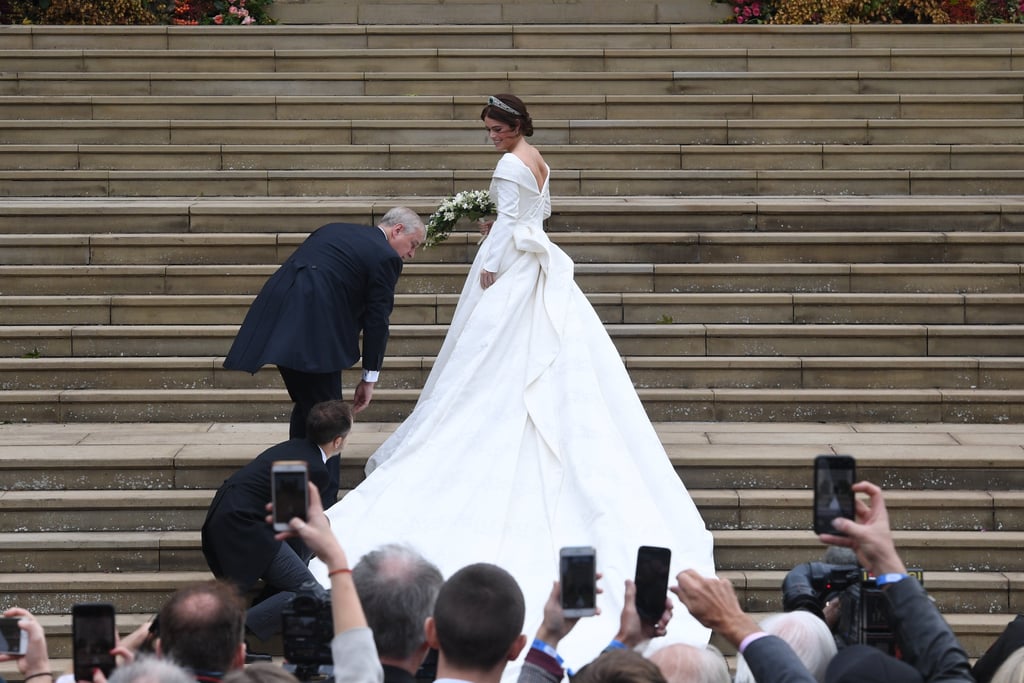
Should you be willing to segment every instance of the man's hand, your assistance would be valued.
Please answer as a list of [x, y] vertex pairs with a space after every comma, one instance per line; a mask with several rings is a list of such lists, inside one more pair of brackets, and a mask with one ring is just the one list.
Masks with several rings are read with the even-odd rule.
[[25, 676], [51, 671], [45, 634], [42, 626], [29, 611], [18, 607], [13, 607], [3, 612], [3, 617], [20, 618], [19, 629], [28, 632], [28, 641], [25, 655], [14, 655], [0, 654], [0, 661], [16, 660], [18, 669]]
[[542, 622], [537, 631], [535, 637], [539, 640], [555, 648], [561, 640], [569, 633], [579, 620], [579, 618], [570, 618], [565, 616], [561, 603], [561, 590], [559, 581], [555, 581], [543, 609], [543, 617]]
[[481, 270], [480, 277], [480, 281], [482, 289], [486, 289], [493, 285], [496, 280], [496, 274], [497, 273], [485, 270]]
[[359, 413], [370, 404], [372, 397], [375, 383], [361, 380], [355, 390], [352, 405], [353, 413]]
[[876, 576], [888, 573], [906, 573], [905, 565], [897, 553], [892, 537], [888, 515], [881, 489], [872, 483], [864, 481], [853, 485], [854, 492], [866, 493], [870, 500], [870, 506], [859, 498], [855, 502], [856, 522], [843, 518], [837, 518], [833, 523], [836, 529], [842, 532], [847, 536], [827, 534], [818, 535], [823, 543], [853, 548], [862, 566]]
[[665, 610], [656, 624], [650, 624], [642, 621], [636, 609], [636, 587], [634, 581], [627, 579], [625, 583], [623, 610], [620, 615], [620, 627], [615, 639], [621, 642], [629, 648], [633, 648], [643, 642], [666, 634], [667, 625], [672, 616], [673, 606], [666, 593]]
[[699, 622], [723, 636], [729, 642], [737, 647], [748, 635], [760, 631], [754, 620], [742, 610], [732, 585], [729, 581], [713, 577], [708, 579], [692, 569], [687, 569], [677, 575], [677, 585], [670, 588]]
[[[331, 529], [330, 523], [323, 509], [318, 489], [311, 481], [308, 485], [309, 503], [306, 522], [296, 517], [289, 521], [289, 530], [275, 534], [275, 539], [280, 540], [295, 537], [299, 538], [331, 569], [348, 566], [345, 553]], [[266, 517], [267, 523], [273, 524], [272, 514]], [[272, 506], [268, 504], [267, 508], [269, 512]]]

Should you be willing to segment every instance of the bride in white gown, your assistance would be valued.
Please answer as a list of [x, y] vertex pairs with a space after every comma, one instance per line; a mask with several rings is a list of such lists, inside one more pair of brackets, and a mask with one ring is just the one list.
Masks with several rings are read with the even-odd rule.
[[[490, 190], [498, 214], [472, 265], [448, 333], [414, 411], [369, 460], [366, 479], [327, 512], [352, 561], [383, 543], [405, 541], [437, 565], [446, 577], [471, 562], [490, 562], [504, 567], [518, 580], [526, 597], [527, 615], [524, 631], [531, 639], [539, 624], [543, 606], [557, 576], [560, 546], [595, 546], [603, 591], [597, 600], [603, 614], [582, 620], [558, 647], [569, 668], [578, 668], [598, 654], [617, 633], [625, 579], [632, 578], [639, 545], [667, 546], [672, 550], [671, 582], [677, 572], [689, 567], [713, 576], [712, 538], [658, 439], [619, 356], [597, 315], [573, 279], [573, 261], [543, 231], [543, 221], [550, 215], [549, 170], [538, 151], [523, 139], [532, 133], [532, 122], [520, 99], [505, 94], [491, 98], [481, 117], [497, 150], [504, 152], [494, 172]], [[709, 633], [671, 596], [675, 609], [665, 637], [654, 642], [707, 644]], [[310, 565], [318, 579], [326, 583], [325, 567], [315, 561]], [[510, 666], [506, 678], [519, 668]]]

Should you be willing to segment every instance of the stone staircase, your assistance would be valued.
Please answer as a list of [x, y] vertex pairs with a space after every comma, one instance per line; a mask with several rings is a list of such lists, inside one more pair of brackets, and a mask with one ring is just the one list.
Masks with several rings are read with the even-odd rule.
[[[525, 98], [537, 123], [536, 142], [553, 168], [551, 235], [577, 262], [576, 277], [611, 333], [671, 456], [716, 536], [716, 560], [755, 612], [777, 609], [784, 570], [822, 554], [809, 529], [809, 463], [818, 452], [853, 453], [864, 476], [890, 488], [899, 541], [972, 654], [978, 655], [1020, 608], [1024, 434], [1024, 272], [1024, 30], [1015, 26], [740, 27], [715, 25], [499, 23], [426, 26], [350, 22], [342, 25], [229, 28], [0, 26], [0, 420], [0, 583], [8, 599], [44, 615], [58, 657], [68, 656], [70, 603], [99, 598], [116, 602], [122, 631], [154, 612], [173, 588], [206, 575], [197, 532], [215, 486], [264, 447], [283, 439], [290, 404], [272, 368], [251, 376], [223, 371], [221, 361], [256, 290], [310, 230], [328, 221], [372, 222], [398, 202], [428, 214], [445, 195], [487, 185], [495, 159], [477, 118], [486, 95], [510, 90]], [[476, 245], [476, 234], [460, 232], [407, 265], [400, 283], [386, 371], [344, 464], [345, 486], [358, 482], [364, 460], [411, 408], [443, 338]]]

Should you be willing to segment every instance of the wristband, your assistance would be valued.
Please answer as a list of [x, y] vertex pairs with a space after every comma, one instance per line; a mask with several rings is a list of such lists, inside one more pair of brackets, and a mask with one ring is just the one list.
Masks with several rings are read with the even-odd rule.
[[608, 645], [605, 649], [607, 650], [612, 649], [628, 649], [624, 643], [617, 639], [613, 639]]
[[903, 573], [887, 573], [889, 574], [884, 574], [876, 578], [876, 585], [880, 587], [901, 581], [910, 575]]
[[536, 637], [532, 644], [532, 649], [538, 649], [557, 661], [561, 665], [563, 664], [563, 660], [554, 647], [537, 638]]
[[327, 572], [327, 576], [332, 577], [339, 574], [347, 573], [352, 574], [352, 569], [345, 567], [336, 569]]
[[28, 680], [42, 676], [49, 676], [53, 679], [53, 673], [48, 671], [44, 672], [40, 672], [23, 677], [23, 681], [28, 681]]

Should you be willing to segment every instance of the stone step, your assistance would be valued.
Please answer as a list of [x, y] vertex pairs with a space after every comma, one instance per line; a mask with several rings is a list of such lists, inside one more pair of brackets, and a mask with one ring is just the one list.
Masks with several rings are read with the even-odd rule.
[[[0, 508], [3, 512], [0, 532], [22, 532], [28, 529], [40, 532], [195, 531], [201, 528], [214, 490], [155, 489], [137, 490], [116, 490], [7, 491], [0, 498]], [[984, 531], [1024, 531], [1024, 491], [894, 491], [886, 497], [892, 529], [905, 530]], [[750, 490], [746, 489], [693, 489], [691, 493], [708, 528], [715, 530], [804, 530], [809, 529], [813, 492], [805, 489]], [[353, 487], [355, 480], [342, 481], [343, 487]]]
[[308, 71], [245, 73], [208, 71], [195, 73], [177, 71], [159, 72], [0, 72], [0, 94], [9, 95], [194, 96], [304, 95], [323, 96], [474, 95], [482, 99], [488, 92], [513, 91], [528, 99], [532, 95], [642, 95], [688, 94], [699, 95], [758, 94], [790, 95], [805, 92], [842, 95], [864, 94], [1020, 94], [1024, 80], [1024, 69], [959, 71], [924, 70], [720, 71], [681, 70], [671, 69], [640, 71], [506, 71], [507, 65], [500, 71], [406, 71], [374, 72], [369, 80], [363, 71], [337, 72]]
[[[913, 356], [1015, 356], [1024, 338], [1024, 325], [874, 324], [619, 324], [605, 325], [620, 354], [647, 356]], [[55, 356], [60, 357], [143, 357], [212, 356], [225, 355], [238, 330], [237, 325], [44, 325], [0, 326], [0, 355], [11, 357]], [[444, 324], [392, 325], [388, 350], [394, 356], [435, 356], [448, 329]]]
[[[202, 571], [206, 569], [198, 531], [149, 531], [145, 532], [43, 532], [0, 533], [0, 572], [107, 572]], [[972, 531], [893, 531], [894, 540], [907, 566], [918, 566], [927, 571], [967, 571], [1022, 572], [1024, 565], [1018, 549], [1024, 541], [1024, 532], [993, 531], [982, 534]], [[816, 535], [807, 530], [714, 530], [716, 567], [718, 571], [759, 569], [766, 570], [787, 570], [796, 563], [819, 560], [822, 555], [822, 546]]]
[[[606, 21], [602, 14], [616, 3], [581, 2], [572, 22], [546, 16], [542, 3], [530, 2], [491, 6], [491, 21], [481, 22], [478, 16], [463, 13], [457, 21], [426, 22], [405, 3], [374, 2], [375, 9], [354, 3], [341, 9], [330, 2], [303, 0], [278, 0], [274, 8], [284, 25], [247, 27], [244, 32], [225, 27], [208, 26], [199, 31], [187, 26], [79, 26], [23, 25], [6, 27], [0, 38], [0, 49], [109, 49], [113, 36], [124, 49], [149, 50], [326, 49], [439, 47], [544, 49], [553, 46], [585, 48], [818, 48], [829, 49], [886, 47], [895, 49], [1024, 47], [1024, 35], [1015, 24], [944, 25], [872, 24], [834, 25], [727, 25], [709, 21], [683, 21], [674, 16], [655, 17], [653, 4], [617, 10], [629, 14]], [[295, 22], [296, 5], [308, 5], [306, 20]], [[363, 20], [331, 14], [357, 11], [368, 13]], [[390, 3], [396, 15], [378, 17]], [[501, 20], [497, 10], [517, 15]]]
[[[605, 324], [773, 324], [833, 324], [1024, 325], [1024, 294], [1015, 294], [775, 293], [653, 293], [591, 294], [588, 298]], [[213, 295], [0, 296], [0, 318], [8, 325], [146, 325], [241, 324], [254, 297], [247, 295]], [[390, 323], [405, 325], [450, 323], [459, 295], [401, 294], [397, 295]]]
[[[717, 263], [650, 266], [641, 264], [576, 264], [575, 280], [586, 293], [628, 294], [685, 292], [694, 293], [769, 292], [874, 293], [944, 293], [1014, 294], [1022, 292], [1021, 265], [1010, 263], [965, 263], [937, 264], [879, 264], [808, 263], [800, 264]], [[216, 291], [218, 296], [237, 294], [255, 295], [278, 266], [139, 266], [0, 266], [0, 290], [11, 296], [65, 296], [69, 290], [78, 296], [151, 295], [204, 295]], [[439, 296], [461, 292], [469, 267], [464, 264], [411, 264], [407, 264], [397, 289], [399, 295], [432, 292]]]
[[[731, 197], [590, 196], [586, 197], [556, 196], [553, 200], [553, 214], [544, 224], [549, 232], [718, 232], [723, 231], [792, 232], [1015, 232], [1024, 224], [1024, 196], [1019, 194], [998, 196], [852, 197], [847, 195]], [[49, 197], [44, 199], [9, 197], [0, 205], [0, 234], [69, 234], [68, 225], [73, 223], [75, 234], [98, 233], [303, 233], [332, 220], [374, 224], [392, 204], [404, 204], [426, 216], [434, 210], [443, 196], [403, 196], [390, 199], [339, 196], [311, 198], [291, 197], [87, 198]], [[461, 250], [479, 240], [478, 233], [467, 223], [460, 223], [456, 232], [436, 251]], [[460, 189], [480, 188], [485, 181], [460, 181]], [[433, 250], [421, 250], [416, 260], [434, 259]]]
[[[806, 489], [811, 485], [811, 462], [820, 453], [848, 453], [857, 459], [859, 476], [892, 491], [987, 491], [993, 498], [1002, 524], [1010, 513], [1000, 494], [1024, 489], [1024, 431], [1019, 423], [951, 424], [827, 423], [788, 422], [771, 423], [659, 421], [653, 424], [677, 472], [691, 491], [743, 489], [756, 496], [777, 490]], [[287, 410], [275, 421], [238, 421], [234, 423], [188, 422], [142, 424], [108, 423], [5, 423], [0, 454], [3, 491], [57, 491], [79, 489], [212, 489], [263, 450], [287, 437]], [[341, 478], [347, 487], [362, 480], [365, 462], [398, 425], [392, 422], [382, 423], [361, 415], [341, 459]], [[73, 449], [76, 468], [67, 467], [69, 449]]]
[[[136, 171], [71, 170], [67, 171], [27, 170], [23, 171], [0, 171], [0, 197], [45, 197], [55, 195], [77, 198], [152, 197], [333, 197], [392, 197], [412, 195], [436, 197], [450, 195], [459, 190], [487, 187], [490, 171], [417, 170], [341, 171], [320, 170]], [[888, 195], [925, 197], [935, 195], [1017, 195], [1024, 177], [1020, 169], [996, 171], [956, 170], [752, 170], [724, 171], [676, 170], [581, 170], [554, 170], [550, 176], [553, 195], [575, 197], [599, 196], [628, 198], [637, 195], [655, 195], [663, 197], [716, 196]]]
[[[1014, 390], [1024, 386], [1024, 361], [1017, 357], [816, 357], [682, 356], [655, 357], [627, 356], [623, 360], [636, 387], [642, 389], [905, 389]], [[270, 365], [253, 375], [223, 369], [223, 357], [83, 358], [38, 357], [34, 358], [0, 358], [0, 391], [21, 391], [183, 389], [283, 389], [278, 372]], [[389, 356], [378, 389], [421, 389], [434, 362], [432, 357]], [[360, 377], [358, 368], [343, 371], [343, 386], [354, 386]]]
[[[957, 95], [929, 94], [884, 94], [820, 95], [803, 93], [791, 95], [700, 95], [678, 94], [641, 96], [619, 95], [578, 95], [570, 101], [557, 95], [537, 95], [530, 98], [529, 107], [538, 120], [673, 119], [685, 121], [693, 120], [828, 119], [850, 118], [869, 119], [1019, 119], [1024, 113], [1024, 94], [977, 94], [967, 100]], [[105, 120], [385, 120], [397, 119], [475, 121], [482, 107], [481, 97], [440, 95], [424, 96], [305, 96], [301, 95], [203, 96], [105, 96], [87, 94], [42, 96], [22, 95], [0, 95], [0, 120], [36, 119]]]
[[488, 48], [456, 47], [285, 49], [258, 48], [246, 49], [0, 49], [0, 58], [8, 71], [24, 73], [47, 72], [115, 73], [120, 72], [216, 72], [224, 69], [225, 59], [237, 66], [237, 73], [340, 72], [454, 72], [501, 71], [513, 63], [515, 70], [587, 72], [654, 71], [860, 71], [1009, 71], [1024, 68], [1024, 58], [1007, 47], [911, 48], [860, 47], [842, 48], [625, 48], [567, 48], [553, 44], [546, 48]]
[[[555, 167], [565, 169], [610, 169], [630, 158], [630, 168], [679, 170], [913, 170], [954, 171], [973, 170], [1015, 170], [1024, 165], [1024, 144], [969, 144], [968, 137], [987, 138], [993, 133], [976, 127], [967, 132], [951, 131], [955, 144], [864, 143], [853, 140], [845, 144], [817, 144], [811, 138], [834, 135], [830, 143], [848, 135], [862, 138], [863, 131], [849, 130], [808, 131], [804, 134], [793, 121], [788, 130], [760, 131], [755, 134], [780, 138], [760, 144], [749, 139], [726, 145], [706, 144], [698, 140], [691, 144], [604, 144], [556, 145], [544, 147], [546, 158]], [[446, 157], [439, 159], [435, 147], [422, 145], [357, 144], [318, 145], [120, 144], [11, 144], [0, 147], [0, 170], [156, 170], [169, 171], [252, 170], [339, 170], [362, 169], [477, 170], [493, 166], [493, 151], [479, 146], [450, 146]], [[667, 131], [651, 129], [652, 138], [662, 138]], [[1006, 139], [1017, 139], [1016, 131], [994, 131], [1007, 133]], [[700, 130], [695, 135], [715, 135], [714, 131]], [[785, 140], [806, 140], [809, 144], [792, 144]], [[296, 131], [284, 131], [275, 137], [286, 137]], [[111, 138], [120, 131], [109, 130]]]
[[[1024, 391], [1016, 387], [1005, 390], [973, 389], [749, 389], [743, 388], [639, 389], [639, 397], [651, 419], [662, 421], [739, 421], [762, 422], [841, 421], [942, 422], [975, 423], [1008, 421], [1017, 422], [1024, 418]], [[30, 422], [146, 422], [286, 420], [292, 407], [285, 391], [273, 389], [221, 390], [160, 389], [122, 390], [11, 390], [0, 393], [0, 401], [7, 420]], [[404, 420], [411, 413], [420, 392], [412, 389], [380, 390], [363, 418], [382, 421]]]

